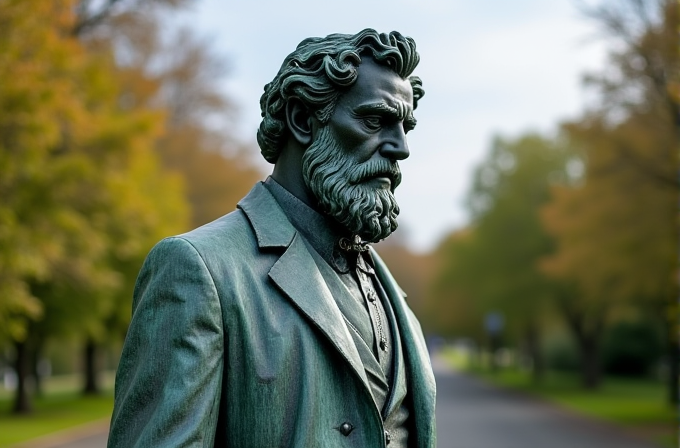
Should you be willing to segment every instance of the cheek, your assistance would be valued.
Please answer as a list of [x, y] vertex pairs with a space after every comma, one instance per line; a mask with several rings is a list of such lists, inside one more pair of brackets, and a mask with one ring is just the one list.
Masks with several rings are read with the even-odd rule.
[[337, 123], [333, 128], [333, 134], [338, 143], [349, 152], [354, 154], [366, 152], [372, 152], [371, 147], [375, 146], [375, 136], [367, 133], [362, 129], [360, 124], [355, 122], [348, 123]]

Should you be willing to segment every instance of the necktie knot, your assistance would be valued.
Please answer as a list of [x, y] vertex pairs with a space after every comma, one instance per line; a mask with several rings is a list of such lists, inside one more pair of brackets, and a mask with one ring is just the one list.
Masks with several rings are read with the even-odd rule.
[[369, 247], [368, 242], [362, 241], [358, 235], [354, 235], [352, 239], [345, 237], [340, 238], [338, 244], [340, 248], [344, 251], [351, 252], [363, 252], [368, 251]]

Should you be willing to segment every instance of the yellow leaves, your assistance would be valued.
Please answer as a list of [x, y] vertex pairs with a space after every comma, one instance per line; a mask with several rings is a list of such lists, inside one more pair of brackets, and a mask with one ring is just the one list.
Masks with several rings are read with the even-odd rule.
[[184, 182], [179, 176], [159, 171], [158, 163], [154, 153], [148, 150], [138, 152], [130, 162], [125, 172], [110, 176], [107, 180], [113, 206], [108, 218], [114, 228], [109, 231], [114, 242], [113, 255], [120, 260], [128, 260], [142, 256], [161, 238], [185, 231], [189, 225], [188, 220], [189, 210], [184, 198]]
[[112, 298], [132, 282], [142, 258], [159, 236], [185, 229], [187, 213], [180, 182], [163, 172], [154, 153], [154, 145], [163, 128], [164, 113], [141, 108], [122, 110], [119, 103], [121, 87], [110, 54], [92, 54], [73, 35], [75, 2], [50, 0], [8, 1], [0, 9], [0, 135], [0, 307], [0, 338], [24, 339], [27, 322], [38, 321], [55, 331], [81, 327], [93, 335], [101, 330], [103, 316], [113, 310]]
[[[179, 33], [167, 49], [155, 17], [128, 12], [117, 16], [113, 10], [108, 10], [111, 28], [79, 41], [73, 30], [89, 17], [75, 17], [79, 3], [75, 0], [0, 0], [0, 200], [0, 337], [24, 338], [27, 322], [49, 334], [79, 329], [92, 336], [101, 337], [107, 324], [123, 325], [129, 317], [127, 302], [141, 262], [152, 245], [163, 237], [189, 229], [191, 213], [195, 224], [201, 224], [233, 209], [236, 203], [261, 176], [226, 136], [202, 124], [207, 116], [213, 124], [230, 110], [228, 102], [218, 89], [214, 78], [221, 74], [223, 66], [198, 40]], [[113, 56], [122, 32], [128, 38], [125, 62]]]
[[172, 129], [158, 142], [158, 151], [166, 167], [182, 175], [186, 182], [187, 189], [186, 194], [191, 207], [191, 225], [197, 226], [207, 223], [230, 211], [234, 210], [237, 203], [252, 187], [257, 180], [261, 179], [261, 174], [248, 163], [248, 159], [242, 154], [230, 158], [220, 152], [221, 142], [216, 141], [216, 137], [207, 130], [194, 126], [188, 125]]
[[672, 79], [668, 81], [667, 88], [667, 95], [672, 99], [674, 103], [680, 105], [680, 73], [679, 75], [680, 70], [675, 70], [672, 74]]
[[23, 341], [26, 337], [26, 319], [36, 320], [42, 317], [43, 309], [38, 299], [30, 294], [26, 283], [8, 276], [0, 275], [0, 297], [4, 298], [1, 303], [0, 322], [0, 329], [2, 329], [0, 336], [4, 335], [18, 341]]
[[77, 41], [65, 36], [59, 28], [61, 14], [54, 16], [55, 2], [44, 1], [10, 2], [6, 9], [2, 8], [0, 21], [6, 23], [0, 37], [0, 77], [3, 81], [0, 85], [0, 147], [6, 151], [23, 151], [37, 157], [58, 145], [62, 135], [62, 123], [81, 115], [79, 100], [79, 83], [74, 83], [74, 78], [83, 63], [84, 55]]

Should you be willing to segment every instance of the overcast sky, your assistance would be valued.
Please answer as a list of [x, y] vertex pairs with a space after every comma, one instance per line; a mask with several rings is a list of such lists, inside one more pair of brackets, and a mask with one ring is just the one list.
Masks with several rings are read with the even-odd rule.
[[396, 194], [401, 208], [400, 233], [408, 239], [409, 246], [420, 251], [432, 249], [449, 231], [465, 225], [467, 217], [463, 203], [475, 165], [481, 161], [494, 134], [514, 136], [529, 130], [550, 131], [559, 120], [574, 116], [582, 110], [586, 95], [581, 86], [581, 74], [603, 66], [604, 43], [597, 39], [593, 24], [584, 19], [571, 0], [346, 0], [339, 2], [303, 0], [235, 2], [223, 0], [200, 0], [186, 16], [191, 25], [212, 42], [215, 51], [227, 57], [233, 69], [223, 87], [239, 106], [238, 127], [241, 138], [253, 141], [259, 122], [259, 99], [264, 85], [274, 77], [283, 60], [303, 38], [337, 32], [353, 34], [368, 27], [384, 32], [396, 30], [415, 39], [422, 60], [414, 74], [421, 76], [426, 94], [415, 113], [419, 125], [409, 136], [410, 158], [400, 163], [404, 179]]

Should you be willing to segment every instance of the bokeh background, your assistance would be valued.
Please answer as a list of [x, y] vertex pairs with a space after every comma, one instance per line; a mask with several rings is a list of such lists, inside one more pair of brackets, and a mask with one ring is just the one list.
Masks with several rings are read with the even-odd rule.
[[408, 136], [412, 156], [401, 164], [404, 180], [396, 194], [402, 209], [399, 231], [377, 247], [404, 289], [426, 332], [433, 354], [455, 368], [501, 386], [514, 388], [596, 419], [607, 420], [667, 446], [673, 445], [678, 387], [678, 168], [680, 77], [677, 1], [665, 0], [371, 1], [346, 0], [340, 4], [307, 0], [240, 2], [207, 0], [0, 0], [0, 446], [7, 446], [91, 421], [104, 422], [111, 412], [112, 378], [130, 317], [131, 294], [136, 275], [149, 249], [161, 238], [204, 224], [233, 209], [237, 201], [272, 169], [260, 156], [254, 136], [260, 120], [259, 96], [287, 54], [305, 37], [374, 28], [382, 32], [396, 30], [415, 39], [422, 59], [417, 71], [427, 92], [417, 111], [418, 128]]

